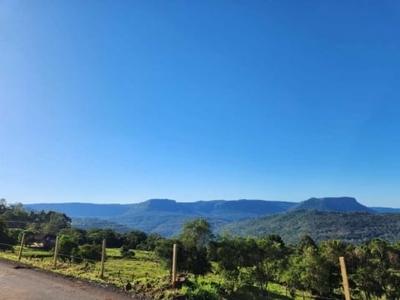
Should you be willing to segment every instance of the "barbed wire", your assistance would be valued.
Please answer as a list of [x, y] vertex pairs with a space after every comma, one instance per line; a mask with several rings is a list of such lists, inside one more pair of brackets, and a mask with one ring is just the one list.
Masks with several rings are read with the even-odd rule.
[[[24, 250], [21, 253], [14, 250], [21, 250], [21, 245], [15, 245], [7, 243], [0, 243], [0, 246], [6, 246], [10, 250], [17, 256], [21, 255], [19, 259], [27, 260], [30, 265], [44, 269], [51, 269], [56, 270], [62, 274], [67, 275], [70, 273], [61, 266], [63, 265], [55, 264], [54, 259], [55, 252], [48, 251], [48, 255], [44, 256], [40, 254], [35, 254], [31, 252], [29, 255], [24, 254]], [[87, 270], [89, 268], [95, 268], [95, 264], [101, 262], [101, 260], [92, 259], [78, 255], [70, 255], [57, 252], [56, 255], [56, 262], [61, 260], [63, 263], [67, 263], [69, 268], [73, 264], [78, 265], [81, 263], [85, 264], [83, 268]], [[98, 279], [104, 280], [115, 285], [116, 281], [121, 284], [120, 288], [126, 291], [130, 290], [132, 287], [130, 280], [124, 279], [129, 276], [132, 281], [133, 279], [133, 275], [127, 275], [121, 274], [121, 269], [116, 273], [107, 273], [107, 277], [103, 277], [99, 270], [99, 275]], [[35, 247], [26, 247], [22, 246], [22, 249], [27, 248], [34, 251], [39, 251], [43, 249]], [[44, 264], [44, 258], [48, 259], [46, 264]], [[35, 262], [40, 262], [40, 264], [36, 266]], [[100, 247], [102, 245], [96, 244]], [[23, 261], [24, 264], [27, 261]], [[105, 258], [104, 265], [106, 261]]]
[[[100, 262], [100, 260], [93, 259], [87, 258], [83, 256], [77, 255], [70, 255], [58, 252], [57, 255], [57, 260], [66, 263], [72, 264], [81, 262], [85, 263], [85, 268], [89, 268], [90, 264], [95, 264]], [[347, 263], [350, 265], [349, 271], [350, 270], [349, 276], [352, 276], [358, 268], [362, 268], [368, 266], [374, 259], [370, 257], [362, 260], [351, 260]], [[49, 260], [54, 258], [54, 252], [48, 251], [48, 256], [43, 256], [43, 254], [37, 254], [37, 256], [33, 253], [26, 255], [22, 250], [22, 258], [29, 260], [33, 259], [34, 263], [37, 259], [42, 259], [41, 262], [43, 262], [43, 258], [47, 258]], [[4, 246], [9, 248], [5, 250], [11, 250], [17, 255], [18, 255], [17, 251], [20, 247], [20, 245], [10, 244], [11, 243], [0, 242], [0, 246]], [[315, 296], [307, 295], [307, 298], [313, 299], [334, 300], [341, 300], [334, 297]], [[106, 241], [106, 246], [110, 242], [114, 241], [118, 241], [121, 239], [117, 237], [109, 237], [105, 239]], [[116, 280], [123, 280], [121, 276], [121, 272], [118, 272], [118, 274], [108, 274], [108, 276], [112, 276]], [[23, 246], [23, 250], [27, 249], [34, 250], [41, 250], [41, 247], [29, 247]], [[74, 235], [59, 235], [62, 236], [72, 237]], [[98, 243], [93, 243], [98, 246], [103, 246]], [[51, 262], [47, 261], [49, 266], [53, 264]], [[43, 234], [45, 232], [39, 232], [39, 234]], [[62, 271], [62, 267], [58, 269]], [[107, 250], [106, 252], [106, 258], [107, 256]]]

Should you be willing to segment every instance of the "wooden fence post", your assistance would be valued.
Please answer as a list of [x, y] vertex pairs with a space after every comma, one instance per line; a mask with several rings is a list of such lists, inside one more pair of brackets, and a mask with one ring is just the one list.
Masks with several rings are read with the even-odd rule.
[[102, 246], [101, 264], [101, 269], [100, 278], [103, 279], [104, 277], [104, 266], [105, 262], [106, 248], [106, 239], [103, 239]]
[[20, 247], [18, 257], [18, 261], [20, 261], [21, 260], [23, 248], [25, 240], [25, 231], [22, 235]]
[[171, 279], [172, 287], [175, 287], [176, 282], [176, 278], [177, 260], [177, 244], [174, 244], [173, 247], [173, 252], [172, 269], [172, 277]]
[[350, 295], [348, 280], [346, 267], [344, 259], [344, 257], [339, 257], [340, 267], [341, 265], [341, 271], [343, 283], [344, 292], [345, 296], [345, 300], [351, 300]]
[[56, 239], [54, 251], [53, 263], [53, 267], [56, 268], [57, 264], [58, 247], [59, 245], [59, 236], [56, 236]]

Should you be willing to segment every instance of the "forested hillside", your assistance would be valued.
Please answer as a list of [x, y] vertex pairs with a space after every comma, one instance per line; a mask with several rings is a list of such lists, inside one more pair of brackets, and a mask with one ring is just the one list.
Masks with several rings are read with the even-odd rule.
[[[50, 211], [26, 211], [21, 204], [8, 205], [3, 200], [0, 204], [0, 249], [13, 251], [22, 240], [26, 246], [34, 245], [33, 249], [42, 248], [42, 257], [48, 257], [53, 261], [53, 247], [58, 247], [56, 252], [62, 262], [68, 262], [68, 270], [76, 264], [86, 263], [85, 273], [89, 263], [95, 263], [101, 259], [102, 243], [119, 250], [117, 261], [134, 259], [137, 250], [151, 251], [159, 263], [159, 267], [170, 271], [173, 245], [177, 245], [178, 271], [186, 274], [185, 285], [171, 294], [168, 290], [172, 287], [167, 276], [161, 285], [159, 276], [149, 284], [149, 274], [130, 283], [135, 292], [152, 296], [152, 299], [230, 300], [259, 299], [298, 299], [299, 294], [304, 299], [338, 299], [342, 296], [338, 257], [343, 256], [348, 263], [348, 272], [353, 299], [361, 300], [370, 299], [399, 299], [399, 238], [400, 214], [382, 214], [362, 212], [337, 212], [295, 211], [254, 219], [220, 228], [226, 232], [220, 235], [213, 234], [211, 224], [202, 218], [185, 221], [179, 234], [172, 238], [166, 238], [154, 233], [150, 234], [137, 230], [119, 233], [114, 229], [94, 228], [87, 230], [71, 227], [70, 218], [62, 213]], [[277, 293], [269, 290], [272, 283], [286, 291]], [[120, 267], [117, 276], [122, 276]], [[203, 282], [197, 281], [200, 274]], [[57, 234], [59, 242], [54, 242]], [[229, 228], [231, 235], [226, 233]]]
[[332, 211], [343, 212], [368, 212], [372, 213], [376, 211], [363, 205], [358, 202], [355, 198], [351, 197], [326, 197], [324, 198], [311, 198], [305, 201], [303, 201], [290, 207], [289, 211], [302, 210]]
[[[202, 201], [182, 203], [167, 199], [151, 199], [140, 203], [123, 205], [111, 204], [68, 203], [29, 204], [24, 206], [31, 210], [56, 210], [67, 214], [72, 217], [72, 222], [73, 226], [85, 228], [90, 228], [99, 226], [116, 228], [120, 225], [123, 227], [141, 230], [147, 232], [157, 232], [164, 236], [173, 236], [179, 234], [184, 222], [191, 219], [201, 217], [206, 219], [211, 223], [213, 228], [218, 228], [221, 226], [232, 222], [254, 218], [260, 216], [279, 213], [287, 211], [296, 202], [253, 200], [220, 200]], [[104, 220], [103, 225], [101, 221]]]
[[302, 234], [308, 234], [318, 241], [333, 238], [358, 243], [375, 238], [382, 238], [393, 242], [399, 237], [399, 229], [398, 214], [389, 213], [397, 210], [392, 208], [379, 208], [379, 211], [385, 211], [384, 215], [359, 203], [354, 197], [328, 197], [326, 198], [312, 198], [298, 203], [294, 202], [255, 200], [220, 200], [189, 202], [179, 202], [167, 199], [153, 199], [139, 203], [126, 205], [112, 204], [67, 203], [59, 204], [39, 204], [25, 205], [29, 209], [54, 209], [72, 216], [72, 226], [85, 229], [96, 228], [111, 228], [123, 233], [132, 230], [140, 230], [148, 233], [155, 232], [165, 237], [177, 236], [186, 221], [199, 217], [207, 220], [215, 233], [219, 234], [225, 231], [238, 235], [264, 236], [266, 234], [279, 234], [286, 242], [295, 243]]
[[223, 226], [217, 230], [220, 234], [225, 231], [233, 235], [246, 236], [265, 236], [271, 234], [279, 234], [286, 243], [297, 243], [301, 236], [305, 234], [309, 235], [318, 242], [330, 239], [339, 239], [346, 242], [350, 242], [359, 244], [374, 238], [379, 238], [394, 242], [400, 239], [400, 213], [389, 213], [385, 214], [354, 212], [323, 212], [312, 210], [307, 211], [295, 211], [271, 216], [267, 216], [230, 224]]

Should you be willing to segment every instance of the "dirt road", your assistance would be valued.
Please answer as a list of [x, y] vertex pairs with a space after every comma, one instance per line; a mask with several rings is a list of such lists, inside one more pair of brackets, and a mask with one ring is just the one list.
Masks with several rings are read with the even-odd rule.
[[103, 287], [90, 284], [74, 279], [68, 279], [62, 276], [25, 267], [18, 264], [0, 260], [0, 300], [7, 300], [71, 300], [75, 299], [90, 300], [115, 300], [140, 299], [140, 298], [115, 291]]

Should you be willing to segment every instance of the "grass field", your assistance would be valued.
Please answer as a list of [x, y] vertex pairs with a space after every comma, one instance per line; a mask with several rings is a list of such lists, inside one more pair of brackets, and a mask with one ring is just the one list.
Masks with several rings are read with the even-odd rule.
[[[101, 266], [100, 262], [75, 264], [58, 260], [55, 269], [53, 263], [53, 254], [50, 252], [39, 250], [32, 248], [24, 248], [22, 255], [21, 262], [39, 268], [53, 271], [61, 274], [98, 282], [104, 284], [116, 286], [123, 289], [129, 281], [132, 286], [132, 292], [146, 296], [152, 299], [173, 299], [180, 295], [185, 294], [189, 288], [184, 286], [181, 290], [171, 288], [170, 283], [169, 270], [165, 270], [152, 252], [140, 251], [135, 250], [135, 257], [131, 259], [122, 259], [119, 249], [112, 249], [108, 248], [106, 252], [107, 256], [104, 272], [104, 277], [100, 278], [101, 270]], [[224, 283], [223, 278], [216, 274], [212, 274], [202, 277], [189, 276], [188, 279], [198, 287], [211, 290], [215, 289], [215, 286], [223, 286]], [[268, 299], [285, 300], [293, 299], [285, 295], [287, 294], [285, 288], [277, 284], [270, 283], [268, 286], [269, 294]], [[233, 297], [221, 297], [217, 299], [236, 300], [257, 300], [260, 298], [254, 298], [254, 287], [247, 285], [246, 288], [240, 291]], [[19, 247], [15, 247], [14, 252], [0, 252], [0, 257], [13, 260], [18, 260]], [[295, 299], [312, 299], [300, 293]]]

